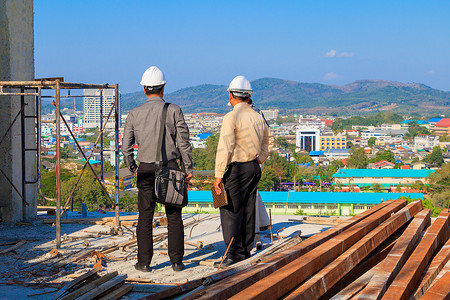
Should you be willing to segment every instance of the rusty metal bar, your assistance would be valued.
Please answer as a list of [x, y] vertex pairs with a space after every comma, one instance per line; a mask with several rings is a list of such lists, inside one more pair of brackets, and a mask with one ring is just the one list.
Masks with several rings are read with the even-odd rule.
[[60, 142], [61, 133], [60, 130], [60, 117], [62, 117], [60, 111], [60, 81], [56, 79], [56, 108], [55, 112], [56, 116], [55, 115], [56, 121], [56, 247], [58, 250], [61, 246], [61, 177], [60, 179], [61, 171]]
[[29, 205], [29, 204], [24, 197], [19, 191], [12, 181], [6, 174], [3, 170], [3, 169], [0, 168], [0, 172], [4, 175], [7, 180], [11, 185], [13, 188], [21, 198], [26, 204], [28, 207]]
[[397, 212], [406, 205], [407, 200], [397, 200], [390, 204], [338, 235], [330, 239], [324, 243], [281, 268], [270, 274], [234, 296], [232, 299], [257, 299], [280, 298], [323, 267], [332, 261], [380, 224], [389, 218], [391, 214]]
[[255, 282], [262, 279], [308, 252], [362, 221], [371, 215], [379, 211], [394, 202], [392, 201], [385, 201], [362, 213], [345, 221], [338, 225], [328, 230], [318, 233], [299, 244], [275, 255], [259, 264], [246, 268], [246, 270], [232, 275], [227, 278], [216, 283], [210, 284], [212, 282], [215, 282], [227, 276], [226, 271], [214, 273], [208, 276], [209, 280], [204, 280], [204, 285], [209, 285], [201, 290], [189, 296], [187, 299], [195, 299], [203, 295], [207, 298], [224, 298], [229, 297], [248, 287]]
[[[21, 161], [22, 175], [21, 173], [22, 181], [22, 197], [23, 195], [22, 202], [22, 221], [26, 222], [26, 207], [27, 205], [26, 196], [26, 152], [25, 147], [26, 149], [25, 128], [25, 114], [24, 110], [21, 110], [21, 127], [20, 125], [21, 131]], [[21, 106], [24, 107], [25, 105], [25, 97], [26, 96], [22, 95], [20, 96], [21, 102]], [[23, 94], [25, 90], [22, 87], [21, 92]]]
[[414, 299], [420, 299], [423, 295], [429, 288], [439, 273], [450, 260], [450, 239], [448, 239], [446, 243], [440, 250], [434, 258], [430, 264], [424, 277], [419, 285], [419, 287], [412, 297]]
[[[115, 169], [115, 198], [116, 204], [115, 208], [116, 218], [116, 226], [120, 226], [119, 215], [119, 208], [120, 210], [119, 201], [119, 183], [120, 185], [119, 176], [119, 167], [120, 169], [119, 162], [119, 124], [120, 120], [119, 111], [119, 104], [120, 98], [119, 89], [119, 85], [116, 83], [114, 88], [115, 94], [115, 102], [113, 106], [115, 113]], [[107, 119], [104, 126], [106, 126], [108, 119]]]
[[75, 137], [73, 133], [70, 129], [63, 115], [61, 115], [61, 118], [66, 126], [77, 147], [80, 152], [86, 161], [88, 166], [89, 166], [93, 174], [101, 186], [104, 192], [108, 198], [111, 203], [115, 206], [115, 204], [112, 200], [109, 194], [101, 181], [98, 177], [96, 173], [86, 156], [78, 142]]
[[368, 298], [375, 299], [381, 299], [387, 289], [397, 275], [418, 242], [420, 236], [425, 229], [431, 222], [430, 215], [430, 209], [424, 209], [416, 215], [403, 234], [399, 239], [397, 245], [392, 250], [387, 257], [379, 266], [378, 270], [359, 296], [360, 299], [364, 299]]
[[[67, 206], [70, 201], [77, 186], [79, 182], [80, 181], [84, 171], [86, 169], [88, 162], [93, 155], [94, 152], [92, 150], [91, 153], [87, 159], [86, 158], [86, 162], [83, 167], [78, 177], [76, 182], [71, 191], [63, 208], [63, 210], [66, 210]], [[109, 113], [105, 123], [98, 136], [97, 137], [97, 138], [92, 149], [96, 148], [97, 145], [100, 138], [101, 133], [105, 130], [106, 126], [107, 123], [109, 119], [116, 104], [114, 103]]]
[[333, 286], [378, 246], [397, 230], [407, 222], [422, 209], [422, 202], [419, 200], [409, 204], [366, 235], [328, 265], [289, 294], [285, 299], [317, 299]]
[[435, 250], [444, 244], [444, 238], [446, 238], [449, 221], [449, 213], [443, 210], [434, 222], [429, 228], [420, 242], [384, 295], [383, 299], [408, 299], [412, 294], [419, 280], [422, 273], [425, 269]]
[[7, 135], [10, 131], [12, 127], [17, 120], [19, 116], [20, 116], [24, 109], [27, 104], [25, 104], [27, 103], [23, 104], [20, 110], [17, 114], [13, 121], [10, 125], [8, 129], [7, 129], [0, 142], [0, 144], [2, 144]]

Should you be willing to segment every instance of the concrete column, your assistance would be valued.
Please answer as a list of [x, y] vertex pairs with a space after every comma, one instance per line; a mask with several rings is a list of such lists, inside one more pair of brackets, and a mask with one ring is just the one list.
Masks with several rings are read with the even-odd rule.
[[[34, 80], [34, 29], [33, 0], [0, 0], [0, 81], [21, 81]], [[21, 123], [20, 116], [0, 147], [0, 166], [22, 194], [22, 160]], [[2, 174], [0, 174], [0, 217], [3, 222], [13, 222], [23, 220], [22, 205], [22, 200], [14, 190]], [[20, 101], [20, 96], [0, 96], [0, 137], [2, 137], [21, 108]], [[25, 197], [29, 205], [25, 210], [25, 220], [36, 215], [36, 185], [27, 185]], [[25, 143], [27, 148], [35, 148], [35, 119], [25, 119]], [[26, 156], [27, 180], [34, 180], [36, 171], [36, 152], [29, 152]], [[25, 101], [28, 105], [25, 110], [26, 115], [34, 115], [35, 108], [34, 97], [26, 97]]]

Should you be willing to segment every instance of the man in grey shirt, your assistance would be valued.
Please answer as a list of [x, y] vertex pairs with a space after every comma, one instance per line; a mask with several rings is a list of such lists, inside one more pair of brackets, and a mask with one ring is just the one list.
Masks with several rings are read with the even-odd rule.
[[[153, 254], [153, 218], [155, 207], [155, 195], [154, 191], [155, 173], [160, 168], [160, 163], [156, 159], [158, 147], [157, 142], [161, 124], [162, 113], [165, 102], [163, 98], [166, 81], [163, 73], [157, 67], [153, 66], [146, 70], [142, 77], [141, 84], [147, 97], [147, 102], [131, 110], [128, 115], [125, 126], [122, 147], [125, 164], [132, 173], [137, 172], [138, 202], [139, 216], [137, 229], [138, 261], [134, 267], [138, 270], [146, 272], [150, 271], [150, 265]], [[161, 153], [162, 159], [169, 167], [178, 168], [177, 158], [181, 158], [187, 175], [185, 181], [191, 180], [193, 171], [192, 150], [189, 140], [189, 130], [180, 107], [174, 104], [170, 104], [167, 109], [166, 132]], [[184, 253], [184, 233], [180, 207], [166, 205], [165, 208], [168, 221], [168, 253], [174, 271], [180, 271], [184, 269], [182, 261]], [[140, 162], [138, 167], [134, 158], [133, 144], [138, 144], [138, 152], [136, 160]]]

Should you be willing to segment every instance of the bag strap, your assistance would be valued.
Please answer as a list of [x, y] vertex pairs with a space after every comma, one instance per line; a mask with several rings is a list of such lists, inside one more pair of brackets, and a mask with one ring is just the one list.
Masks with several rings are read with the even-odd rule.
[[161, 155], [162, 149], [163, 139], [165, 135], [165, 127], [167, 114], [168, 106], [171, 104], [169, 103], [165, 103], [163, 108], [161, 122], [159, 135], [158, 139], [158, 143], [156, 157], [156, 161], [159, 162], [161, 161]]

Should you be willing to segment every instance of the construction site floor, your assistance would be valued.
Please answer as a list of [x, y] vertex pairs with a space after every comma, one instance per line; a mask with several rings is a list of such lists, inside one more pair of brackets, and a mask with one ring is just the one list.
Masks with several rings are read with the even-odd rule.
[[[135, 226], [127, 226], [120, 235], [112, 232], [110, 225], [96, 225], [73, 223], [61, 225], [62, 244], [60, 249], [55, 250], [55, 227], [50, 224], [44, 224], [41, 219], [49, 217], [42, 214], [29, 224], [17, 225], [0, 223], [0, 245], [21, 241], [26, 241], [16, 249], [0, 255], [2, 261], [0, 265], [0, 299], [10, 299], [18, 297], [33, 299], [50, 299], [67, 282], [92, 269], [95, 263], [99, 262], [97, 257], [85, 257], [76, 261], [77, 256], [89, 250], [102, 251], [131, 240], [135, 237]], [[137, 248], [135, 243], [108, 253], [101, 261], [102, 269], [98, 275], [102, 275], [116, 271], [121, 275], [126, 275], [128, 283], [133, 285], [133, 290], [121, 299], [137, 299], [175, 285], [200, 278], [217, 270], [211, 263], [220, 260], [226, 250], [221, 231], [219, 214], [183, 214], [184, 224], [191, 224], [185, 228], [185, 249], [184, 262], [186, 269], [180, 272], [173, 272], [167, 253], [167, 239], [163, 236], [167, 231], [167, 226], [155, 226], [154, 236], [162, 236], [161, 240], [154, 243], [154, 254], [151, 266], [151, 272], [145, 273], [135, 270]], [[300, 236], [305, 238], [332, 227], [332, 225], [307, 224], [295, 221], [302, 218], [298, 216], [282, 215], [273, 215], [273, 244], [300, 231]], [[270, 231], [266, 230], [258, 234], [264, 249], [271, 244]], [[67, 219], [75, 219], [81, 217], [73, 212]], [[89, 217], [98, 218], [99, 213], [89, 213]], [[0, 251], [8, 247], [0, 246]], [[252, 255], [258, 252], [255, 247]]]

